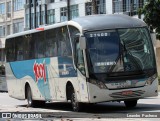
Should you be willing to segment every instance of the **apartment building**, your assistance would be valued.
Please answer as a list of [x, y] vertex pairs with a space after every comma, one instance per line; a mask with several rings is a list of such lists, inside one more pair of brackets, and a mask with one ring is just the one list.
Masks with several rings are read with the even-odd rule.
[[[66, 21], [69, 19], [67, 18], [72, 19], [80, 16], [91, 15], [92, 13], [92, 0], [26, 0], [25, 9], [25, 28], [26, 30], [38, 27], [42, 25], [48, 25], [61, 22]], [[110, 8], [106, 6], [110, 5], [108, 4], [108, 0], [96, 0], [97, 12], [97, 14], [104, 14], [113, 13], [109, 11]]]
[[113, 0], [112, 4], [113, 8], [113, 13], [121, 14], [125, 14], [130, 16], [134, 16], [138, 14], [138, 9], [143, 7], [147, 1], [148, 0]]
[[52, 24], [69, 20], [80, 16], [84, 16], [94, 14], [115, 14], [113, 13], [120, 14], [125, 14], [130, 15], [132, 16], [137, 14], [137, 12], [138, 8], [142, 8], [142, 7], [145, 3], [146, 0], [26, 0], [24, 7], [25, 7], [25, 30], [33, 29], [42, 25], [48, 25]]
[[24, 6], [25, 0], [0, 0], [0, 66], [3, 63], [5, 58], [4, 59], [4, 54], [5, 38], [6, 36], [14, 33], [20, 32], [24, 30]]

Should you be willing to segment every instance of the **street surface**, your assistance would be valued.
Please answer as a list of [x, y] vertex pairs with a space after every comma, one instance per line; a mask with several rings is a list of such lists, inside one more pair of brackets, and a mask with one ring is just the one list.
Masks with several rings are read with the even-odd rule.
[[[52, 102], [54, 103], [47, 103], [46, 106], [37, 108], [33, 108], [27, 107], [27, 101], [14, 99], [8, 96], [8, 93], [0, 93], [0, 112], [21, 112], [40, 113], [44, 113], [48, 112], [48, 114], [45, 114], [43, 117], [45, 116], [45, 118], [51, 118], [55, 119], [52, 121], [59, 121], [57, 120], [64, 121], [71, 121], [75, 120], [80, 121], [78, 120], [85, 121], [95, 120], [100, 121], [105, 121], [107, 117], [107, 119], [115, 121], [120, 119], [123, 120], [131, 120], [129, 121], [136, 120], [141, 120], [139, 121], [145, 120], [147, 121], [152, 120], [156, 120], [158, 121], [160, 118], [137, 118], [127, 117], [128, 114], [134, 114], [147, 113], [151, 113], [153, 112], [158, 114], [159, 116], [160, 114], [160, 93], [158, 97], [154, 97], [142, 99], [139, 100], [138, 103], [137, 107], [133, 109], [128, 109], [125, 107], [123, 102], [120, 103], [116, 102], [111, 102], [103, 103], [92, 105], [86, 105], [84, 110], [82, 111], [84, 112], [72, 112], [71, 105], [68, 103]], [[1, 118], [0, 121], [2, 120], [3, 121]]]

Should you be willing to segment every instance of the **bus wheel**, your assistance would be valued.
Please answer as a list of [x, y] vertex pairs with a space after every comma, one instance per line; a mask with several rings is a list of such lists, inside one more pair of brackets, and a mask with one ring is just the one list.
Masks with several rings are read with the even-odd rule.
[[34, 102], [32, 99], [32, 95], [30, 86], [27, 86], [27, 98], [28, 106], [31, 107], [33, 106]]
[[81, 103], [77, 101], [76, 95], [74, 89], [72, 89], [71, 100], [72, 107], [73, 111], [78, 112], [81, 110], [82, 106], [82, 104]]
[[124, 101], [126, 107], [128, 108], [132, 108], [136, 106], [137, 104], [137, 100], [131, 100], [127, 101]]

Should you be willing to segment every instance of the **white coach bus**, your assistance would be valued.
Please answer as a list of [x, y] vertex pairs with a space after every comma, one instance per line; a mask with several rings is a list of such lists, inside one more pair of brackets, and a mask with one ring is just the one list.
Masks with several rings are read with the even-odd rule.
[[124, 101], [126, 107], [135, 107], [137, 103], [138, 99], [146, 97], [157, 96], [158, 94], [158, 83], [155, 56], [150, 33], [146, 25], [143, 21], [124, 15], [94, 15], [92, 16], [87, 16], [78, 18], [65, 22], [47, 26], [40, 28], [19, 33], [8, 36], [6, 40], [6, 73], [8, 89], [8, 92], [11, 97], [19, 99], [27, 99], [29, 106], [36, 106], [44, 104], [47, 101], [54, 101], [71, 102], [74, 111], [79, 111], [84, 103], [97, 103], [111, 101]]

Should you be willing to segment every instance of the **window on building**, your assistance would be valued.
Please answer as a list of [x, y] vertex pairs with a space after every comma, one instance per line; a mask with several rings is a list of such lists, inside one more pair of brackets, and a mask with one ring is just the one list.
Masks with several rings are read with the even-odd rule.
[[77, 18], [79, 15], [78, 9], [78, 5], [72, 5], [70, 8], [70, 13], [71, 19]]
[[41, 13], [41, 24], [42, 26], [45, 22], [45, 12], [43, 10]]
[[[79, 15], [79, 11], [78, 13], [79, 9], [78, 11], [78, 5], [71, 5], [70, 8], [70, 18], [73, 19], [78, 17]], [[67, 7], [63, 7], [62, 9], [61, 7], [61, 22], [66, 21], [67, 21], [67, 16], [68, 18], [67, 11]]]
[[32, 30], [34, 27], [34, 13], [31, 13], [31, 24], [30, 22], [31, 25]]
[[84, 5], [86, 6], [85, 9], [85, 14], [87, 15], [91, 15], [92, 13], [92, 6], [91, 2], [88, 2]]
[[[114, 13], [122, 13], [123, 12], [123, 9], [122, 6], [125, 7], [125, 9], [127, 9], [126, 3], [123, 2], [122, 0], [113, 0], [113, 11]], [[125, 3], [123, 4], [123, 3]], [[125, 4], [125, 5], [124, 5]]]
[[4, 26], [0, 26], [0, 37], [4, 37], [5, 35], [5, 27]]
[[137, 13], [138, 8], [142, 8], [146, 0], [113, 0], [113, 13], [122, 13], [123, 11], [123, 14], [132, 15], [136, 15]]
[[50, 4], [51, 3], [55, 2], [55, 0], [50, 0]]
[[25, 27], [28, 28], [29, 28], [29, 14], [26, 14], [25, 17]]
[[14, 0], [14, 11], [17, 11], [23, 9], [24, 7], [25, 0]]
[[[95, 8], [93, 9], [97, 9], [95, 10], [96, 14], [106, 14], [106, 0], [96, 0], [95, 3]], [[85, 11], [86, 15], [92, 15], [93, 7], [92, 2], [87, 2], [85, 5], [85, 9], [86, 13]]]
[[40, 22], [39, 19], [39, 12], [36, 12], [36, 27], [38, 27]]
[[10, 13], [11, 11], [11, 2], [7, 2], [7, 12]]
[[11, 32], [11, 25], [7, 25], [7, 35], [10, 35], [11, 34], [10, 30]]
[[53, 8], [52, 10], [48, 10], [47, 13], [47, 24], [54, 24], [55, 22], [55, 10]]
[[4, 14], [5, 12], [5, 4], [3, 3], [1, 4], [0, 5], [0, 14]]
[[16, 22], [18, 23], [13, 23], [13, 31], [14, 29], [13, 33], [23, 32], [22, 31], [24, 30], [24, 26], [23, 22]]
[[61, 18], [61, 22], [66, 21], [67, 21], [67, 7], [62, 7], [64, 8], [60, 8], [61, 15], [60, 20]]

